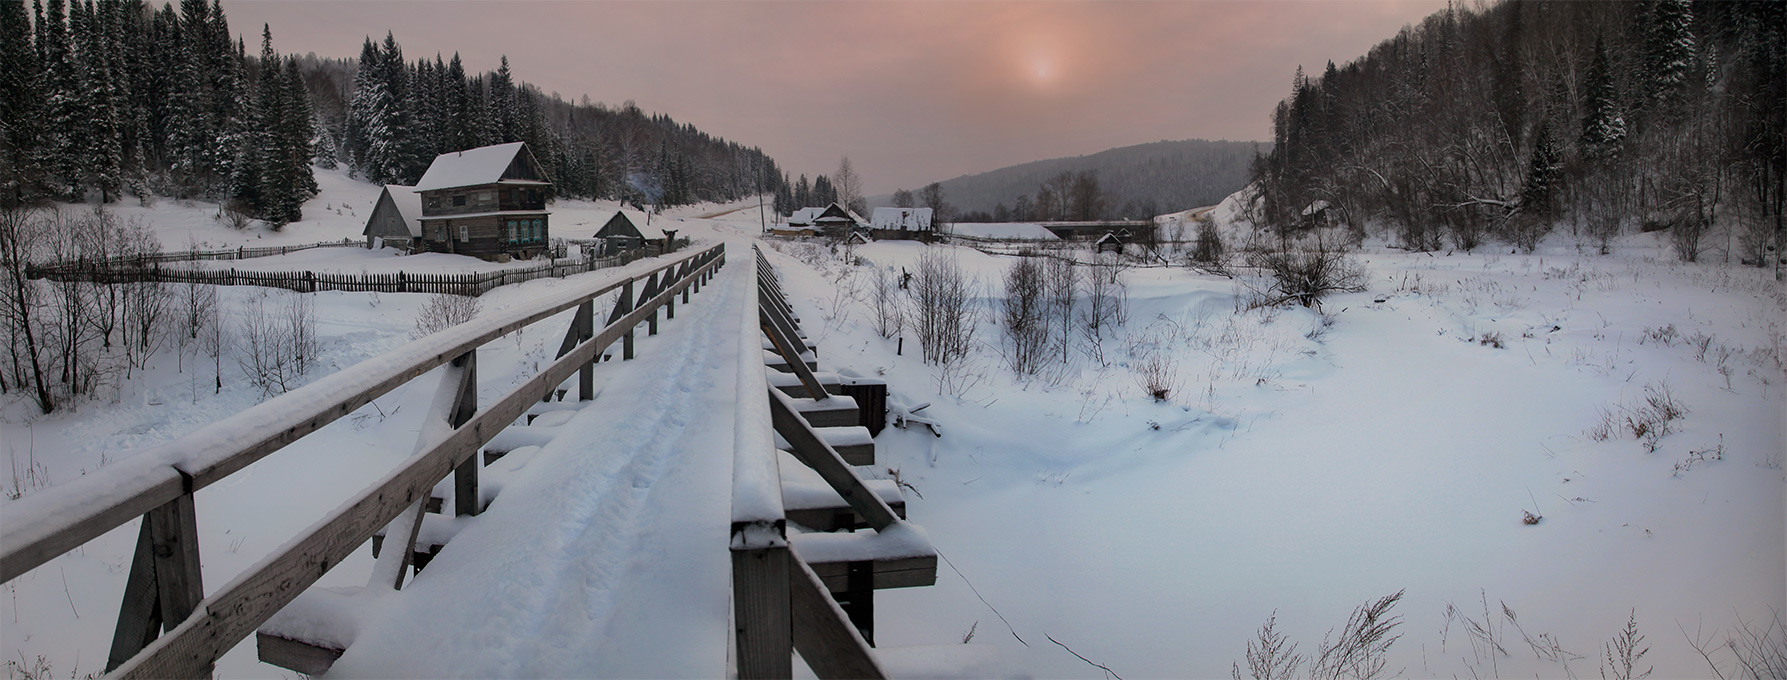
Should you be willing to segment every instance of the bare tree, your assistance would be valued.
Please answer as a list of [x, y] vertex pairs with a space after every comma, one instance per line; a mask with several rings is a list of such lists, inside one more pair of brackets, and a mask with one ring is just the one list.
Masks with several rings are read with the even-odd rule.
[[1269, 284], [1254, 287], [1252, 306], [1275, 306], [1293, 301], [1306, 307], [1319, 309], [1321, 299], [1335, 293], [1364, 291], [1369, 276], [1359, 263], [1339, 249], [1328, 247], [1318, 238], [1314, 245], [1275, 251], [1260, 251], [1249, 256], [1249, 264], [1266, 272], [1273, 278]]
[[236, 335], [240, 338], [242, 352], [237, 355], [238, 364], [265, 397], [289, 391], [308, 371], [318, 351], [318, 340], [315, 333], [314, 302], [308, 295], [291, 294], [279, 310], [270, 309], [266, 295], [256, 296], [244, 310]]
[[1048, 312], [1063, 363], [1069, 362], [1073, 333], [1073, 321], [1079, 282], [1079, 273], [1075, 261], [1065, 257], [1053, 257], [1048, 260], [1045, 275], [1048, 300]]
[[876, 332], [883, 338], [890, 338], [902, 331], [904, 324], [904, 317], [898, 296], [900, 290], [898, 276], [886, 268], [876, 268], [873, 284], [871, 304]]
[[41, 284], [28, 278], [25, 271], [40, 254], [47, 239], [42, 232], [48, 228], [48, 219], [35, 211], [20, 207], [0, 208], [0, 271], [4, 276], [4, 288], [0, 290], [0, 331], [5, 333], [9, 350], [7, 372], [11, 379], [7, 384], [10, 389], [28, 389], [41, 412], [49, 414], [58, 406], [44, 377], [52, 353], [41, 330], [49, 320], [47, 292]]
[[941, 364], [948, 364], [968, 353], [975, 330], [975, 311], [971, 304], [973, 286], [955, 258], [935, 248], [927, 248], [920, 256], [912, 286], [915, 306], [913, 323], [926, 361]]
[[866, 204], [860, 177], [856, 172], [848, 156], [843, 156], [832, 180], [833, 187], [837, 195], [837, 201], [846, 208], [860, 212], [866, 211]]
[[1006, 341], [1008, 365], [1019, 375], [1035, 374], [1040, 367], [1049, 336], [1044, 268], [1035, 257], [1022, 257], [1015, 261], [1007, 271], [1005, 278], [1005, 294], [1001, 303], [1000, 326]]

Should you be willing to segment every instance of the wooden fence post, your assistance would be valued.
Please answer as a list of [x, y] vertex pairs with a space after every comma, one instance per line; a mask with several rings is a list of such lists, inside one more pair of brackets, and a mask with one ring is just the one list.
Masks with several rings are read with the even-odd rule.
[[737, 547], [740, 542], [736, 537], [731, 555], [733, 578], [734, 619], [737, 660], [737, 677], [743, 680], [792, 677], [793, 633], [790, 586], [791, 553], [786, 545], [752, 549]]
[[[638, 302], [642, 304], [657, 296], [661, 291], [659, 272], [653, 272], [648, 279], [645, 288], [646, 292], [642, 292]], [[657, 309], [652, 308], [648, 324], [648, 335], [653, 336], [658, 335], [658, 316]]]

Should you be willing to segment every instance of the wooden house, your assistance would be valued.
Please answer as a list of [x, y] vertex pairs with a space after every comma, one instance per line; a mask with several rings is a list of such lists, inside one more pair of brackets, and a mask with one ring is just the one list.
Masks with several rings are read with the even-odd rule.
[[422, 198], [413, 187], [401, 185], [385, 185], [375, 204], [364, 231], [369, 249], [384, 246], [392, 247], [407, 251], [412, 249], [421, 235]]
[[866, 228], [867, 224], [861, 217], [852, 211], [836, 203], [832, 203], [811, 219], [812, 228], [819, 234], [835, 238], [840, 238], [855, 230]]
[[643, 212], [627, 209], [617, 211], [595, 234], [595, 238], [605, 242], [605, 252], [612, 253], [622, 250], [640, 247], [649, 244], [657, 244], [662, 250], [669, 247], [668, 237], [665, 231], [649, 223], [649, 219]]
[[463, 254], [500, 262], [512, 258], [530, 259], [548, 249], [549, 227], [545, 202], [551, 197], [552, 183], [525, 143], [515, 142], [443, 154], [436, 158], [414, 188], [421, 196], [420, 241], [417, 250]]
[[870, 223], [870, 233], [876, 239], [912, 239], [928, 237], [932, 232], [932, 208], [922, 208], [877, 207], [872, 213]]

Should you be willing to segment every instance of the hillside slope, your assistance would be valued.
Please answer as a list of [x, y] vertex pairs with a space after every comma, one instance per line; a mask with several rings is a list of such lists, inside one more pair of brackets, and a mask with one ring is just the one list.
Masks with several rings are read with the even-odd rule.
[[[1211, 205], [1246, 185], [1248, 170], [1257, 142], [1190, 139], [1154, 142], [1112, 149], [1088, 155], [1041, 160], [941, 181], [947, 201], [961, 211], [992, 211], [1000, 201], [1010, 207], [1019, 195], [1033, 196], [1044, 181], [1062, 172], [1095, 171], [1103, 188], [1109, 193], [1113, 211], [1133, 201], [1140, 205], [1152, 200], [1158, 211], [1169, 211]], [[872, 197], [874, 205], [891, 205], [890, 196]]]

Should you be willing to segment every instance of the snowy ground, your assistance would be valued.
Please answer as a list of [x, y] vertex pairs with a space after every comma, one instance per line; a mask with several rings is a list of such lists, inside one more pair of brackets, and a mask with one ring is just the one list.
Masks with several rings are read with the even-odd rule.
[[[885, 375], [898, 402], [928, 402], [945, 435], [890, 429], [880, 437], [877, 477], [893, 468], [924, 497], [908, 496], [909, 512], [945, 556], [936, 586], [880, 594], [877, 637], [883, 645], [959, 642], [968, 631], [1037, 677], [1101, 677], [1047, 636], [1127, 677], [1225, 677], [1257, 627], [1271, 615], [1307, 655], [1363, 601], [1406, 589], [1389, 669], [1410, 676], [1596, 676], [1602, 647], [1634, 611], [1658, 678], [1709, 675], [1686, 641], [1787, 610], [1787, 553], [1782, 473], [1787, 293], [1754, 270], [1669, 263], [1641, 236], [1614, 257], [1580, 256], [1561, 246], [1537, 255], [1429, 255], [1370, 249], [1371, 290], [1328, 301], [1329, 319], [1303, 309], [1236, 312], [1234, 281], [1175, 269], [1127, 270], [1128, 320], [1102, 340], [1103, 364], [1082, 343], [1066, 364], [1021, 381], [1002, 366], [996, 328], [983, 320], [973, 357], [944, 373], [870, 330], [867, 273], [815, 248], [779, 242], [771, 255], [826, 368]], [[702, 403], [698, 391], [654, 396], [664, 418], [611, 429], [571, 422], [589, 447], [546, 446], [507, 485], [512, 511], [493, 504], [486, 530], [463, 533], [402, 599], [383, 609], [339, 675], [397, 673], [373, 652], [423, 644], [402, 623], [490, 612], [511, 626], [487, 635], [442, 624], [443, 640], [491, 651], [457, 668], [473, 675], [644, 675], [638, 665], [567, 657], [588, 644], [666, 651], [641, 640], [710, 638], [727, 605], [708, 596], [661, 620], [631, 614], [627, 574], [691, 544], [662, 540], [663, 507], [696, 502], [725, 468], [614, 454], [677, 447]], [[220, 585], [407, 456], [434, 383], [423, 378], [198, 495], [206, 585]], [[14, 467], [63, 481], [260, 401], [228, 358], [222, 394], [210, 394], [211, 366], [166, 350], [109, 398], [46, 419], [16, 400], [4, 406], [0, 438]], [[135, 534], [131, 523], [12, 582], [0, 596], [0, 650], [30, 666], [41, 654], [57, 676], [98, 672], [103, 663]], [[209, 219], [214, 207], [161, 204], [145, 214], [169, 248], [184, 247], [186, 230], [207, 245], [306, 243], [357, 235], [377, 190], [325, 173], [317, 220], [276, 233], [235, 233]], [[405, 343], [425, 295], [316, 293], [325, 364], [338, 370]], [[480, 351], [480, 393], [488, 399], [527, 378], [556, 348], [564, 322], [553, 319]], [[1625, 432], [1597, 442], [1588, 432], [1664, 384], [1689, 411], [1652, 450]], [[705, 373], [671, 360], [701, 347], [682, 312], [634, 363], [604, 374], [612, 390], [652, 367], [700, 385]], [[569, 504], [589, 512], [565, 514], [550, 544], [595, 561], [584, 568], [517, 557], [517, 517]], [[695, 238], [747, 239], [760, 229], [754, 203], [673, 211]], [[1173, 359], [1177, 377], [1169, 403], [1153, 403], [1137, 382], [1132, 360], [1153, 350]], [[923, 245], [879, 242], [855, 250], [871, 266], [912, 267]], [[521, 303], [569, 283], [543, 279], [494, 291], [482, 298], [487, 311]], [[255, 661], [251, 643], [232, 652], [218, 668], [225, 678], [291, 675]], [[1011, 260], [962, 249], [955, 254], [990, 292]], [[600, 217], [613, 206], [555, 203], [554, 233]], [[372, 562], [364, 549], [326, 576], [323, 585], [364, 585]], [[455, 599], [433, 590], [454, 574], [506, 575]], [[681, 674], [712, 675], [713, 654], [677, 649]], [[287, 291], [220, 288], [227, 311], [256, 296], [295, 296]], [[1544, 633], [1573, 654], [1544, 660], [1522, 639]], [[1471, 622], [1494, 632], [1506, 655], [1472, 644]], [[715, 594], [710, 574], [687, 574], [691, 594]], [[533, 597], [544, 609], [503, 609]]]
[[[1021, 382], [1000, 364], [997, 329], [984, 322], [977, 337], [985, 345], [958, 376], [921, 364], [908, 337], [906, 357], [872, 331], [866, 307], [840, 300], [840, 289], [867, 297], [863, 272], [799, 247], [776, 259], [828, 366], [889, 376], [896, 401], [928, 402], [945, 435], [893, 430], [881, 437], [881, 461], [924, 494], [909, 509], [948, 559], [936, 587], [886, 593], [878, 604], [878, 641], [890, 645], [959, 641], [970, 630], [1040, 677], [1102, 675], [1045, 636], [1128, 677], [1221, 677], [1240, 660], [1255, 629], [1272, 616], [1306, 656], [1360, 604], [1401, 590], [1402, 639], [1391, 648], [1389, 670], [1412, 676], [1594, 676], [1603, 646], [1634, 611], [1660, 678], [1708, 675], [1682, 631], [1707, 639], [1742, 620], [1761, 624], [1787, 605], [1782, 489], [1783, 352], [1787, 350], [1787, 296], [1755, 270], [1555, 253], [1542, 256], [1371, 253], [1372, 290], [1330, 300], [1331, 324], [1307, 309], [1235, 312], [1233, 283], [1172, 268], [1128, 271], [1129, 321], [1104, 340], [1105, 366], [1077, 348], [1070, 363]], [[1599, 442], [1586, 435], [1603, 416], [1639, 402], [1647, 385], [1666, 386], [1690, 411], [1651, 453], [1628, 432]], [[1173, 356], [1178, 380], [1169, 404], [1146, 398], [1130, 362], [1151, 347]], [[921, 245], [878, 242], [855, 253], [876, 266], [913, 268]], [[959, 248], [958, 260], [991, 291], [1010, 261]], [[1549, 634], [1569, 653], [1543, 658], [1523, 640]], [[1472, 645], [1470, 621], [1492, 632], [1506, 655]], [[1672, 325], [1677, 335], [1660, 342], [1657, 329]], [[1522, 523], [1527, 510], [1544, 517], [1537, 526]]]

